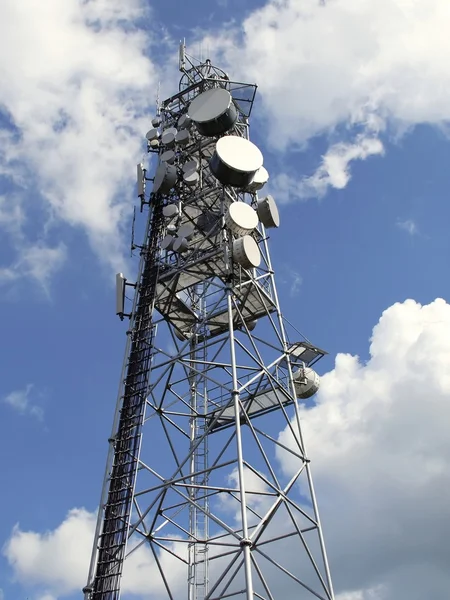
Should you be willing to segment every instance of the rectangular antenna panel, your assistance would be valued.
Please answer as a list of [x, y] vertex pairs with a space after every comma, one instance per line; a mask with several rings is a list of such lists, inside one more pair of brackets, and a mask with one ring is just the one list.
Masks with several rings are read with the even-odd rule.
[[143, 197], [145, 192], [144, 181], [144, 172], [141, 164], [137, 164], [137, 187], [138, 197]]
[[179, 69], [181, 72], [184, 71], [185, 67], [185, 42], [183, 41], [184, 42], [180, 42], [179, 49]]
[[123, 315], [124, 313], [125, 291], [126, 279], [121, 272], [116, 275], [116, 315]]

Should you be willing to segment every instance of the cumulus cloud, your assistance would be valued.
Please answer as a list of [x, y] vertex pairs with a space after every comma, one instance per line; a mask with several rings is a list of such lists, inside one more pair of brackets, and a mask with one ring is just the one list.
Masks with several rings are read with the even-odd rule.
[[[72, 509], [64, 520], [56, 529], [42, 533], [21, 530], [20, 525], [15, 526], [12, 533], [3, 550], [4, 555], [12, 568], [17, 581], [28, 587], [45, 590], [43, 597], [49, 600], [54, 597], [66, 596], [81, 590], [86, 584], [96, 519], [96, 515], [83, 509]], [[148, 599], [163, 597], [165, 589], [151, 552], [148, 548], [142, 546], [131, 554], [127, 561], [122, 582], [122, 589], [124, 593]], [[159, 554], [160, 563], [165, 572], [170, 573], [173, 580], [171, 587], [174, 593], [180, 592], [185, 580], [185, 570], [183, 564], [168, 552], [162, 550]], [[165, 544], [169, 550], [176, 550], [181, 556], [186, 549], [185, 545], [175, 548], [176, 543]]]
[[4, 548], [4, 554], [12, 567], [17, 580], [23, 583], [38, 586], [43, 586], [51, 594], [65, 594], [81, 589], [85, 582], [92, 543], [95, 520], [94, 515], [83, 509], [72, 509], [65, 520], [54, 530], [42, 534], [30, 531], [22, 531], [19, 525], [15, 526], [11, 536]]
[[322, 3], [317, 0], [271, 0], [262, 7], [250, 13], [240, 26], [231, 25], [223, 35], [211, 35], [205, 43], [216, 49], [217, 57], [236, 78], [258, 82], [262, 101], [267, 138], [274, 150], [292, 151], [305, 148], [311, 139], [322, 134], [330, 135], [330, 148], [317, 172], [299, 184], [304, 195], [320, 195], [330, 186], [340, 189], [349, 183], [349, 163], [382, 152], [382, 136], [397, 137], [418, 124], [445, 125], [450, 117], [448, 94], [450, 75], [447, 66], [450, 60], [449, 13], [447, 0], [433, 0], [425, 3], [420, 0], [332, 0]]
[[41, 407], [33, 403], [30, 399], [30, 395], [33, 388], [33, 384], [28, 384], [24, 389], [13, 391], [8, 394], [3, 398], [3, 402], [9, 406], [19, 414], [32, 416], [42, 421], [44, 415], [43, 410]]
[[66, 245], [61, 242], [56, 246], [52, 247], [47, 245], [41, 240], [35, 244], [26, 245], [23, 247], [17, 247], [17, 257], [13, 263], [9, 266], [0, 268], [0, 284], [8, 284], [24, 277], [30, 278], [39, 284], [48, 297], [50, 294], [50, 281], [52, 277], [64, 264], [67, 257], [67, 250]]
[[[37, 203], [40, 195], [51, 218], [84, 229], [97, 253], [108, 263], [117, 263], [121, 252], [121, 229], [124, 218], [128, 215], [136, 163], [141, 157], [140, 146], [146, 123], [145, 117], [155, 80], [153, 63], [146, 56], [151, 35], [137, 28], [136, 21], [147, 15], [146, 3], [140, 0], [120, 1], [90, 0], [86, 2], [49, 0], [43, 7], [30, 0], [19, 3], [7, 0], [0, 7], [0, 73], [2, 84], [0, 95], [1, 129], [0, 174], [7, 178], [24, 203]], [[28, 266], [34, 274], [43, 275], [33, 258]]]
[[[450, 588], [450, 579], [444, 558], [450, 533], [450, 507], [447, 500], [450, 487], [450, 440], [448, 434], [450, 415], [450, 379], [447, 366], [450, 359], [450, 305], [440, 298], [425, 307], [411, 300], [396, 304], [385, 311], [373, 331], [369, 359], [365, 364], [356, 356], [339, 353], [333, 370], [324, 375], [315, 407], [302, 410], [304, 437], [312, 461], [315, 483], [322, 510], [325, 532], [335, 583], [338, 589], [357, 590], [382, 585], [385, 600], [417, 600], [428, 597], [445, 600]], [[287, 474], [296, 469], [290, 454], [281, 451], [279, 457]], [[280, 435], [285, 444], [292, 443], [288, 430]]]
[[276, 175], [271, 182], [271, 186], [277, 198], [282, 202], [312, 198], [322, 198], [328, 192], [329, 188], [344, 189], [347, 185], [351, 178], [350, 163], [355, 160], [364, 160], [370, 156], [381, 155], [385, 152], [382, 142], [376, 138], [359, 135], [353, 143], [337, 143], [331, 146], [323, 157], [320, 165], [313, 175], [305, 177], [299, 181], [284, 171]]

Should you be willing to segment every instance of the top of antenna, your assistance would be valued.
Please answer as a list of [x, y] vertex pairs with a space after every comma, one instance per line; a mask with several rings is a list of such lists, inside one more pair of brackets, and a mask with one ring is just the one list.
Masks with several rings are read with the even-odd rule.
[[180, 41], [179, 50], [179, 68], [180, 72], [184, 72], [185, 70], [186, 63], [185, 56], [186, 45], [185, 44], [185, 39], [182, 40], [184, 41]]

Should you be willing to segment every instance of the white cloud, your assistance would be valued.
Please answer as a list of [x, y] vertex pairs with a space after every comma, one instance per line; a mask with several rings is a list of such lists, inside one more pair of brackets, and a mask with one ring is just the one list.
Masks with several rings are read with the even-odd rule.
[[4, 600], [4, 593], [2, 589], [0, 589], [0, 600]]
[[39, 284], [48, 297], [50, 294], [50, 289], [49, 287], [51, 278], [63, 265], [67, 257], [67, 248], [61, 241], [57, 246], [53, 247], [47, 246], [44, 242], [40, 241], [35, 244], [17, 248], [18, 257], [10, 266], [6, 267], [0, 268], [0, 284], [8, 284], [24, 277], [30, 278]]
[[418, 232], [418, 228], [415, 222], [411, 219], [408, 219], [404, 220], [398, 220], [397, 222], [397, 226], [405, 231], [410, 235], [413, 236], [417, 234]]
[[350, 163], [355, 160], [364, 160], [370, 156], [384, 154], [384, 146], [378, 138], [363, 136], [358, 136], [353, 143], [338, 143], [331, 146], [322, 158], [322, 162], [314, 174], [299, 181], [286, 173], [277, 174], [273, 179], [272, 187], [277, 198], [282, 202], [312, 198], [321, 198], [326, 195], [330, 187], [337, 189], [342, 189], [346, 187], [351, 178], [350, 169]]
[[[56, 529], [42, 533], [21, 530], [19, 525], [15, 526], [11, 536], [4, 547], [3, 552], [14, 573], [16, 580], [25, 586], [45, 589], [44, 599], [49, 600], [56, 596], [65, 596], [81, 590], [86, 584], [96, 519], [96, 515], [83, 509], [72, 509], [64, 520]], [[126, 594], [138, 595], [146, 598], [163, 597], [165, 589], [152, 555], [149, 549], [143, 546], [132, 553], [127, 561], [122, 582], [122, 591]], [[173, 579], [171, 586], [175, 593], [180, 592], [185, 580], [184, 566], [168, 552], [161, 551], [159, 557], [162, 567]], [[176, 552], [181, 555], [186, 549], [186, 544], [176, 548]], [[176, 543], [167, 543], [167, 547], [174, 552]]]
[[27, 239], [25, 228], [26, 219], [24, 205], [24, 200], [18, 193], [7, 196], [0, 196], [0, 227], [9, 234], [12, 248], [15, 252], [15, 259], [7, 266], [0, 266], [0, 284], [9, 284], [23, 278], [30, 279], [39, 284], [48, 297], [50, 293], [50, 281], [52, 277], [63, 265], [67, 257], [67, 247], [61, 242], [52, 246], [45, 242], [49, 221], [45, 227], [43, 237], [33, 242]]
[[[368, 363], [362, 363], [356, 356], [338, 354], [334, 369], [323, 376], [316, 406], [302, 412], [304, 435], [310, 457], [336, 586], [340, 589], [356, 590], [383, 584], [385, 600], [417, 600], [428, 597], [445, 600], [450, 584], [448, 569], [443, 560], [450, 531], [450, 507], [447, 500], [450, 487], [450, 439], [447, 432], [450, 419], [450, 377], [447, 366], [450, 360], [450, 305], [439, 299], [425, 306], [409, 300], [385, 311], [374, 329]], [[295, 468], [289, 455], [284, 453], [279, 457], [289, 473]], [[286, 430], [280, 437], [289, 444], [290, 435]]]
[[15, 129], [15, 135], [8, 128], [0, 132], [1, 139], [7, 146], [0, 151], [0, 171], [22, 185], [23, 202], [37, 203], [36, 190], [42, 195], [53, 217], [83, 229], [87, 234], [94, 248], [108, 264], [118, 262], [122, 247], [121, 230], [124, 218], [129, 212], [135, 174], [135, 164], [141, 157], [141, 145], [147, 122], [144, 117], [155, 80], [153, 64], [145, 55], [152, 36], [134, 26], [136, 19], [146, 15], [146, 4], [141, 0], [119, 1], [91, 0], [87, 2], [48, 0], [44, 8], [31, 0], [18, 3], [13, 0], [5, 0], [0, 9], [0, 75], [2, 82], [0, 93], [0, 105]]
[[[247, 510], [247, 518], [249, 525], [254, 523], [259, 520], [252, 511], [260, 514], [265, 512], [271, 505], [271, 497], [264, 494], [271, 490], [263, 479], [263, 474], [260, 476], [246, 466], [243, 469], [244, 474], [246, 495], [246, 503], [248, 508], [253, 510]], [[240, 493], [236, 491], [233, 496], [226, 494], [221, 494], [221, 498], [222, 510], [227, 511], [234, 512], [236, 522], [240, 523], [241, 517]], [[235, 490], [239, 490], [239, 478], [238, 469], [236, 466], [228, 477], [228, 484]]]
[[291, 283], [290, 290], [289, 292], [291, 297], [293, 297], [297, 295], [303, 282], [303, 280], [302, 276], [298, 273], [292, 270], [291, 275]]
[[[263, 105], [265, 135], [274, 150], [284, 149], [290, 155], [294, 149], [304, 149], [311, 139], [324, 133], [330, 135], [330, 148], [317, 172], [311, 178], [298, 182], [293, 189], [293, 196], [321, 195], [331, 186], [341, 189], [348, 184], [350, 162], [382, 152], [381, 136], [398, 136], [417, 124], [425, 123], [444, 127], [450, 117], [448, 90], [450, 86], [450, 38], [448, 34], [450, 16], [448, 0], [379, 0], [331, 0], [322, 4], [317, 0], [273, 0], [250, 13], [240, 26], [231, 26], [221, 35], [211, 35], [205, 43], [216, 49], [227, 69], [237, 79], [257, 82]], [[301, 193], [296, 193], [300, 184]]]
[[0, 198], [0, 227], [5, 230], [13, 234], [20, 232], [24, 221], [24, 214], [19, 200], [17, 196], [7, 197], [3, 195]]
[[49, 279], [53, 273], [61, 268], [66, 258], [66, 246], [61, 243], [57, 246], [52, 248], [41, 244], [37, 244], [25, 250], [18, 264], [18, 269], [23, 268], [25, 272], [46, 287]]
[[65, 520], [54, 530], [42, 534], [30, 531], [22, 531], [19, 525], [15, 526], [11, 536], [4, 548], [4, 554], [12, 567], [17, 580], [27, 585], [44, 586], [49, 594], [66, 594], [82, 588], [85, 582], [92, 544], [95, 521], [95, 516], [83, 509], [72, 509]]
[[44, 415], [43, 410], [40, 406], [36, 405], [30, 401], [30, 393], [33, 388], [33, 384], [28, 384], [24, 389], [11, 392], [3, 398], [3, 402], [8, 405], [21, 415], [27, 415], [32, 416], [42, 421]]
[[384, 590], [383, 586], [376, 586], [378, 587], [360, 590], [353, 592], [345, 592], [336, 596], [336, 600], [383, 600], [385, 596], [384, 595], [385, 590]]

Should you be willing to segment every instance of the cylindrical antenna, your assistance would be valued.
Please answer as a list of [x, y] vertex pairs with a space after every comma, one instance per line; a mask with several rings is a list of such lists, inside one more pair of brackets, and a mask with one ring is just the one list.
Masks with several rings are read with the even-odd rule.
[[182, 40], [184, 41], [180, 41], [179, 50], [179, 68], [180, 72], [184, 72], [185, 70], [185, 39]]

